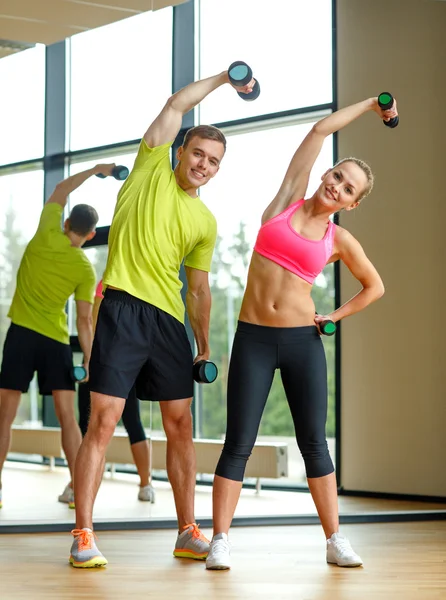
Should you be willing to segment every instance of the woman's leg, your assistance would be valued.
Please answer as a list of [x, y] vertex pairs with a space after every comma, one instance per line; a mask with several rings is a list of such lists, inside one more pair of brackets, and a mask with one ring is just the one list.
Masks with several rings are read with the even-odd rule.
[[150, 459], [149, 446], [141, 420], [140, 413], [139, 401], [137, 397], [135, 387], [133, 387], [130, 392], [125, 404], [124, 410], [122, 416], [122, 420], [125, 428], [128, 434], [132, 453], [134, 460], [140, 479], [140, 488], [150, 485]]
[[309, 487], [327, 539], [339, 529], [337, 488], [333, 464], [329, 454], [325, 434], [327, 411], [327, 375], [325, 355], [322, 343], [314, 328], [302, 328], [301, 339], [281, 348], [281, 374], [295, 429], [297, 441], [305, 463]]
[[252, 330], [253, 334], [238, 330], [235, 337], [232, 352], [228, 378], [227, 411], [227, 424], [225, 444], [216, 469], [213, 488], [213, 522], [214, 534], [228, 533], [239, 498], [246, 466], [257, 436], [261, 418], [271, 386], [276, 366], [276, 346], [257, 342], [255, 334], [256, 326], [252, 325], [247, 330]]

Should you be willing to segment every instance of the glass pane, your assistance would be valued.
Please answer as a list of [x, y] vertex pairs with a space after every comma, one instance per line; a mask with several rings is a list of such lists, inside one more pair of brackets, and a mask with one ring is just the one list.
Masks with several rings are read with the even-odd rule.
[[[211, 359], [215, 361], [219, 369], [219, 376], [216, 382], [207, 386], [198, 386], [198, 396], [199, 436], [206, 438], [223, 438], [225, 430], [227, 372], [231, 347], [246, 280], [247, 269], [263, 211], [277, 192], [289, 163], [297, 147], [314, 123], [306, 123], [262, 131], [234, 135], [228, 138], [228, 149], [219, 173], [213, 181], [201, 189], [201, 197], [217, 218], [219, 233], [211, 271], [212, 306], [210, 340], [212, 351]], [[292, 422], [282, 385], [276, 376], [262, 422], [259, 440], [287, 441], [289, 449], [289, 463], [290, 481], [302, 483], [303, 463], [298, 452], [292, 426]], [[313, 294], [319, 313], [329, 309], [334, 297], [333, 266], [329, 266], [317, 279]], [[313, 193], [319, 184], [321, 175], [333, 164], [332, 139], [328, 137], [313, 170], [307, 195]], [[330, 387], [330, 401], [329, 432], [334, 435], [334, 339], [326, 340]], [[268, 175], [259, 179], [251, 175], [259, 171], [257, 148], [275, 148], [274, 152], [268, 153]]]
[[34, 48], [4, 57], [0, 60], [0, 88], [2, 92], [0, 96], [0, 130], [1, 134], [0, 155], [0, 164], [7, 164], [42, 157], [44, 153], [44, 118], [45, 82], [45, 46], [39, 44]]
[[[0, 176], [0, 362], [3, 355], [3, 346], [10, 321], [7, 316], [16, 286], [16, 274], [26, 246], [36, 231], [43, 205], [43, 170], [16, 173]], [[40, 420], [41, 416], [41, 403], [34, 380], [30, 386], [29, 392], [23, 395], [14, 424], [23, 424]]]
[[[67, 217], [70, 210], [77, 204], [89, 204], [97, 210], [99, 217], [98, 227], [110, 225], [112, 220], [113, 215], [118, 192], [124, 182], [116, 180], [112, 177], [108, 177], [104, 179], [93, 176], [81, 185], [70, 197], [67, 206]], [[91, 168], [100, 163], [115, 163], [118, 165], [126, 165], [130, 170], [133, 166], [136, 155], [135, 151], [129, 153], [97, 158], [81, 162], [72, 163], [69, 168], [69, 174], [72, 175]]]
[[[108, 245], [101, 245], [103, 246], [89, 247], [84, 250], [84, 251], [96, 271], [96, 278], [97, 284], [102, 278], [106, 265], [108, 254]], [[76, 318], [76, 308], [74, 296], [70, 296], [68, 303], [68, 326], [70, 335], [77, 335]]]
[[[332, 102], [332, 0], [277, 0], [273, 8], [267, 6], [260, 8], [258, 0], [227, 0], [224, 11], [219, 3], [212, 0], [200, 0], [199, 78], [211, 76], [229, 67], [230, 63], [237, 60], [247, 61], [258, 78], [261, 88], [261, 95], [253, 102], [242, 101], [233, 89], [226, 85], [214, 92], [201, 103], [199, 123], [215, 123]], [[236, 35], [228, 33], [241, 26], [246, 29], [246, 33], [237, 31]], [[271, 26], [272, 13], [278, 26]]]
[[144, 13], [109, 25], [76, 35], [71, 38], [71, 91], [70, 146], [72, 150], [105, 145], [126, 140], [141, 138], [150, 123], [158, 114], [171, 93], [172, 67], [172, 8]]

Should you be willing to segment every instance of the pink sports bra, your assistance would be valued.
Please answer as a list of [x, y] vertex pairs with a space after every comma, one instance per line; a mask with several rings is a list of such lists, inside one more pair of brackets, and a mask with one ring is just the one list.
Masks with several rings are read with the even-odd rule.
[[304, 198], [291, 205], [281, 213], [263, 224], [259, 231], [254, 249], [258, 253], [297, 275], [312, 285], [316, 278], [324, 268], [332, 254], [336, 226], [330, 221], [326, 232], [322, 240], [318, 241], [310, 240], [303, 237], [295, 231], [291, 224], [291, 219], [295, 211], [303, 205]]

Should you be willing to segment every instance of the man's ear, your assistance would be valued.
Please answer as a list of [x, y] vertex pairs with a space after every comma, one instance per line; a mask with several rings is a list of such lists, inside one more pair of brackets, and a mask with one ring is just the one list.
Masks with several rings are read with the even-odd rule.
[[96, 230], [95, 230], [91, 232], [87, 235], [86, 240], [89, 241], [94, 238], [96, 234]]
[[70, 225], [69, 218], [66, 218], [64, 222], [64, 226], [63, 228], [65, 233], [68, 233], [66, 232], [70, 231]]
[[177, 149], [176, 156], [177, 160], [180, 161], [183, 153], [184, 152], [184, 148], [185, 147], [181, 146]]

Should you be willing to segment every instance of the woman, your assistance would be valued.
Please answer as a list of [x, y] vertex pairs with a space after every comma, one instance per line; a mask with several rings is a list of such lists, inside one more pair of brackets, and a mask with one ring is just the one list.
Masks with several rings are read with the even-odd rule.
[[[318, 324], [327, 319], [337, 321], [362, 310], [385, 293], [382, 280], [357, 240], [344, 229], [331, 223], [330, 216], [342, 210], [350, 211], [357, 207], [373, 188], [373, 175], [368, 165], [358, 159], [346, 158], [323, 174], [320, 186], [309, 199], [304, 200], [311, 170], [321, 150], [325, 138], [344, 127], [368, 111], [374, 110], [381, 119], [387, 120], [397, 115], [395, 102], [391, 110], [381, 111], [376, 98], [372, 98], [333, 113], [315, 124], [294, 155], [278, 193], [264, 213], [251, 261], [232, 352], [228, 378], [227, 427], [225, 444], [216, 471], [213, 490], [214, 534], [206, 563], [208, 569], [230, 569], [230, 548], [227, 536], [240, 494], [246, 465], [256, 438], [261, 418], [276, 368], [280, 368], [282, 380], [294, 423], [297, 441], [305, 463], [307, 479], [327, 541], [327, 561], [341, 566], [360, 566], [363, 560], [353, 551], [348, 540], [339, 533], [336, 479], [325, 436], [327, 409], [327, 378], [325, 357]], [[362, 290], [344, 305], [327, 316], [316, 315], [311, 295], [312, 284], [325, 265], [341, 259], [362, 286]]]
[[[138, 494], [139, 501], [155, 502], [155, 491], [151, 484], [150, 477], [150, 463], [149, 446], [141, 420], [140, 416], [139, 401], [136, 395], [135, 387], [133, 387], [126, 401], [122, 415], [122, 421], [127, 432], [133, 457], [140, 479], [140, 488]], [[79, 385], [78, 397], [79, 419], [79, 424], [83, 437], [86, 433], [90, 414], [90, 393], [88, 383]], [[93, 311], [93, 330], [95, 330], [99, 308], [103, 297], [102, 290], [102, 281], [100, 281], [97, 287], [94, 300]]]

